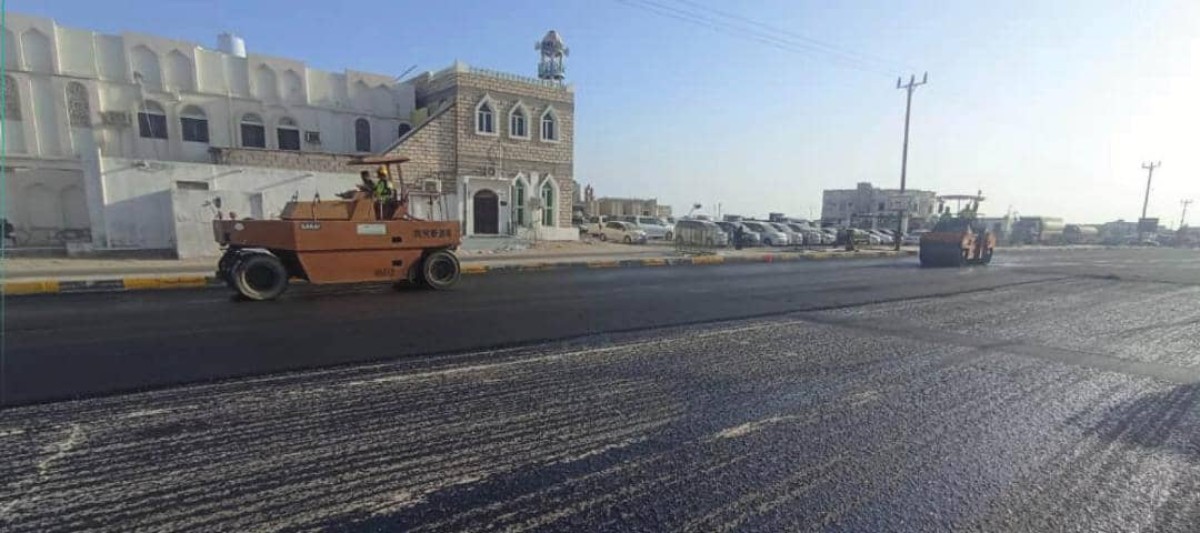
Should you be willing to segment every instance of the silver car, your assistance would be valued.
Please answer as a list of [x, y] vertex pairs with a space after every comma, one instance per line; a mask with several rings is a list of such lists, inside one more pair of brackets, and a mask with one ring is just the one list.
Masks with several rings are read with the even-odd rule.
[[789, 235], [764, 222], [756, 221], [743, 221], [742, 223], [747, 229], [760, 234], [763, 246], [786, 246], [789, 241]]
[[767, 224], [784, 233], [788, 236], [788, 242], [787, 244], [795, 246], [804, 245], [804, 238], [802, 233], [796, 231], [783, 222], [772, 222]]
[[694, 220], [680, 220], [675, 225], [675, 236], [674, 240], [676, 244], [690, 246], [723, 247], [729, 244], [730, 237], [716, 224], [710, 221]]
[[793, 231], [802, 235], [803, 237], [803, 244], [811, 246], [824, 244], [824, 236], [820, 231], [810, 226], [797, 223], [790, 223], [788, 225]]
[[647, 235], [651, 239], [658, 239], [670, 241], [674, 239], [674, 229], [661, 220], [655, 217], [641, 216], [637, 216], [631, 221], [639, 226]]

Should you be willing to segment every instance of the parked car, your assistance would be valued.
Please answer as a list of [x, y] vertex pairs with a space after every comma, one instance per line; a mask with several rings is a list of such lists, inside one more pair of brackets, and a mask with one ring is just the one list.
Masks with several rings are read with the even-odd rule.
[[902, 245], [919, 245], [921, 235], [928, 232], [928, 230], [915, 230], [905, 235], [902, 239]]
[[719, 226], [715, 222], [699, 220], [680, 220], [675, 225], [675, 236], [674, 240], [677, 244], [684, 245], [715, 247], [723, 247], [728, 245], [731, 237]]
[[649, 239], [656, 239], [673, 240], [674, 236], [673, 229], [667, 225], [661, 220], [655, 217], [641, 216], [633, 217], [633, 222], [641, 229], [645, 231]]
[[803, 244], [811, 246], [824, 244], [824, 236], [822, 232], [814, 228], [798, 223], [789, 223], [788, 225], [793, 231], [803, 236]]
[[713, 223], [715, 223], [726, 232], [729, 242], [733, 243], [739, 227], [743, 230], [740, 244], [743, 246], [757, 246], [761, 245], [761, 235], [749, 229], [739, 222], [723, 221], [718, 221]]
[[787, 245], [789, 239], [787, 234], [763, 222], [753, 221], [745, 221], [741, 223], [750, 230], [760, 234], [762, 244], [766, 246], [783, 246]]
[[784, 223], [779, 222], [766, 223], [772, 227], [786, 234], [788, 238], [788, 245], [799, 246], [804, 244], [803, 234], [794, 230]]
[[608, 217], [604, 216], [592, 216], [589, 217], [586, 225], [587, 233], [592, 236], [598, 237], [601, 235], [604, 228], [604, 224], [608, 221]]
[[601, 241], [608, 241], [621, 242], [629, 244], [644, 244], [647, 240], [647, 233], [634, 224], [622, 221], [609, 221], [604, 223], [604, 226], [600, 234]]
[[835, 244], [838, 240], [837, 231], [836, 229], [828, 228], [824, 228], [821, 230], [822, 234], [822, 244], [829, 245]]

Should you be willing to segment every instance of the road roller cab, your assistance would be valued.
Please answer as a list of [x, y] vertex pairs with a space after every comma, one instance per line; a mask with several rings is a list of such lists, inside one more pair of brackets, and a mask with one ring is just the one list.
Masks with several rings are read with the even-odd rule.
[[[436, 289], [446, 289], [456, 283], [460, 275], [459, 263], [452, 251], [462, 242], [458, 222], [421, 220], [409, 215], [407, 194], [399, 172], [399, 165], [408, 159], [401, 158], [365, 158], [357, 164], [396, 168], [395, 172], [378, 171], [379, 179], [389, 179], [389, 187], [375, 187], [370, 184], [360, 184], [358, 189], [340, 194], [341, 201], [294, 201], [287, 204], [278, 220], [213, 220], [214, 237], [225, 251], [218, 264], [218, 276], [244, 297], [254, 300], [273, 300], [285, 291], [291, 279], [300, 279], [315, 284], [325, 284], [382, 281], [418, 283]], [[389, 175], [398, 177], [393, 183]]]

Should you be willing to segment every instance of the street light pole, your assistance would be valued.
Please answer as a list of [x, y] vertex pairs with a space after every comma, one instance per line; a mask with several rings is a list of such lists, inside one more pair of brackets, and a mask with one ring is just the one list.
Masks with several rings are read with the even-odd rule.
[[1188, 208], [1192, 202], [1194, 201], [1190, 199], [1186, 199], [1181, 201], [1182, 207], [1182, 212], [1180, 220], [1179, 229], [1186, 227], [1186, 217]]
[[[927, 83], [927, 71], [920, 82], [916, 82], [915, 75], [911, 75], [908, 83], [902, 85], [902, 78], [898, 78], [896, 88], [906, 90], [906, 107], [904, 129], [900, 191], [901, 200], [906, 200], [904, 196], [906, 188], [906, 179], [910, 122], [912, 98], [916, 88]], [[901, 245], [901, 236], [906, 228], [905, 221], [907, 202], [904, 201], [898, 211], [897, 233], [894, 239], [895, 250], [899, 252]]]

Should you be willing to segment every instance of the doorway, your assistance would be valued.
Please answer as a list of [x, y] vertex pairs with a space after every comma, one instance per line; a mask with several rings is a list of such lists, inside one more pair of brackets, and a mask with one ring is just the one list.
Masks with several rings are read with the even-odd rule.
[[499, 233], [499, 200], [497, 194], [490, 190], [481, 190], [473, 195], [473, 234], [489, 234], [494, 235]]

